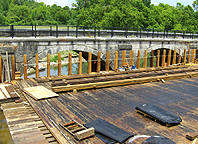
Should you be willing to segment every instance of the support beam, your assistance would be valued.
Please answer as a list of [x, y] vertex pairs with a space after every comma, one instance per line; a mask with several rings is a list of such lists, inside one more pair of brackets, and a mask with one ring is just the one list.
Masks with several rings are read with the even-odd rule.
[[72, 75], [72, 53], [69, 53], [69, 57], [68, 60], [69, 58], [68, 62], [69, 60], [68, 69], [68, 75]]
[[61, 76], [61, 53], [58, 53], [58, 76]]
[[156, 67], [159, 67], [160, 55], [160, 50], [157, 50], [157, 56], [156, 63]]
[[109, 71], [109, 53], [110, 55], [109, 51], [107, 51], [106, 56], [106, 60], [105, 71]]
[[176, 64], [176, 48], [174, 51], [172, 64]]
[[137, 64], [136, 68], [139, 69], [140, 67], [140, 56], [141, 52], [142, 51], [138, 50], [137, 63]]
[[97, 62], [97, 72], [99, 73], [101, 69], [101, 57], [100, 59], [101, 55], [101, 53], [102, 52], [98, 51]]
[[171, 51], [173, 50], [169, 49], [168, 54], [167, 62], [167, 66], [169, 66], [171, 63]]
[[36, 78], [39, 78], [39, 70], [38, 65], [39, 59], [38, 58], [38, 54], [36, 54], [35, 57], [36, 69]]
[[145, 50], [144, 56], [143, 60], [144, 60], [143, 64], [143, 68], [146, 68], [147, 66], [147, 50]]
[[115, 72], [118, 68], [118, 51], [115, 51], [115, 55], [114, 64], [114, 70]]
[[133, 64], [133, 50], [131, 50], [130, 53], [129, 66], [131, 66], [132, 68]]
[[166, 49], [163, 50], [162, 61], [161, 66], [164, 67], [165, 63], [166, 51]]
[[79, 59], [78, 70], [78, 74], [81, 75], [82, 73], [82, 52], [79, 52]]
[[89, 52], [88, 57], [88, 74], [90, 74], [92, 69], [92, 54], [93, 53]]
[[12, 80], [15, 80], [15, 57], [16, 56], [12, 55]]
[[48, 52], [47, 57], [47, 77], [50, 77], [50, 54]]
[[191, 55], [190, 57], [191, 53], [191, 49], [189, 49], [188, 52], [187, 63], [190, 63], [190, 59]]
[[184, 51], [183, 62], [185, 65], [186, 61], [186, 49], [184, 49]]
[[24, 79], [27, 79], [27, 56], [28, 55], [24, 54]]
[[125, 66], [126, 58], [126, 50], [122, 51], [122, 66]]
[[150, 67], [153, 67], [154, 54], [154, 50], [151, 51], [150, 63]]

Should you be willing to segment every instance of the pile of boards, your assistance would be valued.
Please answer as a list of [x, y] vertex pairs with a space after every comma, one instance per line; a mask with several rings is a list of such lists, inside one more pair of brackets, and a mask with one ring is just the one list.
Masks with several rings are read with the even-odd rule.
[[100, 88], [106, 87], [117, 86], [132, 84], [138, 84], [143, 83], [160, 81], [165, 82], [165, 80], [177, 79], [182, 78], [198, 76], [198, 66], [194, 65], [196, 66], [180, 65], [182, 66], [171, 66], [163, 68], [150, 68], [134, 70], [131, 70], [119, 72], [108, 72], [94, 74], [72, 75], [70, 76], [53, 78], [49, 79], [50, 78], [42, 79], [37, 79], [37, 83], [38, 82], [52, 81], [52, 90], [55, 92], [70, 91], [74, 91], [87, 89]]

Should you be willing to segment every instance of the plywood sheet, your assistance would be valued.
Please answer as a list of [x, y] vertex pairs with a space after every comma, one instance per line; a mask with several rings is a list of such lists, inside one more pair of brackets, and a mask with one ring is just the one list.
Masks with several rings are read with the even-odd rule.
[[59, 95], [51, 91], [43, 86], [37, 86], [33, 87], [30, 87], [22, 89], [25, 91], [23, 92], [25, 92], [35, 99], [37, 100], [42, 99], [55, 97], [59, 96]]

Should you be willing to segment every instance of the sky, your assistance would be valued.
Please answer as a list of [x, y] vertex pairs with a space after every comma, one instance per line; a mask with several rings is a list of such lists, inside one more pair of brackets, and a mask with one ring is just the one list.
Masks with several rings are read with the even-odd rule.
[[[55, 4], [62, 7], [67, 6], [69, 6], [71, 9], [71, 4], [74, 3], [76, 3], [76, 0], [35, 0], [38, 2], [43, 2], [47, 5], [51, 5], [50, 6], [54, 4]], [[186, 5], [184, 6], [188, 5], [192, 6], [192, 4], [194, 0], [151, 0], [151, 3], [157, 5], [160, 3], [168, 4], [172, 6], [176, 6], [176, 3], [179, 2], [184, 5]]]

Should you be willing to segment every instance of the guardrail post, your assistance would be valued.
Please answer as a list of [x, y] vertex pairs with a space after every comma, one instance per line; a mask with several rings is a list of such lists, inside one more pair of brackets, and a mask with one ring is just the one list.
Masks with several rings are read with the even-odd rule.
[[96, 37], [96, 26], [94, 29], [94, 37]]
[[174, 40], [176, 37], [176, 32], [174, 30]]
[[52, 26], [50, 26], [50, 36], [52, 36]]
[[164, 39], [165, 37], [165, 32], [166, 30], [164, 28]]
[[33, 30], [34, 32], [33, 26], [32, 24], [32, 37], [34, 35]]
[[100, 37], [100, 27], [98, 27], [98, 37]]
[[111, 39], [113, 36], [113, 26], [111, 29]]
[[36, 33], [37, 35], [36, 28], [36, 23], [35, 26], [35, 39], [36, 37]]
[[141, 37], [141, 27], [140, 29], [140, 39]]
[[128, 35], [128, 28], [126, 28], [125, 32], [125, 36], [127, 39]]
[[56, 26], [56, 38], [58, 38], [58, 26]]
[[184, 30], [183, 32], [183, 40], [184, 38]]
[[13, 39], [14, 35], [14, 26], [12, 25], [11, 24], [10, 29], [11, 36]]
[[78, 26], [76, 26], [76, 39], [78, 36]]
[[67, 36], [69, 36], [69, 25], [67, 28]]
[[154, 27], [152, 33], [152, 38], [154, 38]]
[[85, 38], [85, 27], [83, 25], [83, 35]]

